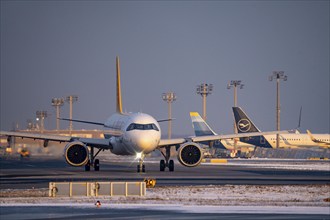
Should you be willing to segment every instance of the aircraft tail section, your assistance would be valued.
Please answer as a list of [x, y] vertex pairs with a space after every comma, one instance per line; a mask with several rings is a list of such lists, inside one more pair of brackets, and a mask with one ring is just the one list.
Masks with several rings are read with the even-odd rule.
[[194, 127], [195, 136], [202, 136], [213, 135], [217, 135], [209, 126], [201, 117], [198, 112], [190, 112], [190, 116], [192, 121], [193, 129]]
[[116, 112], [121, 114], [123, 113], [122, 110], [122, 103], [121, 90], [120, 73], [120, 67], [119, 58], [117, 55], [116, 60], [116, 74], [117, 78], [116, 89], [117, 100], [116, 105]]
[[235, 123], [237, 127], [238, 133], [245, 133], [256, 132], [260, 132], [260, 130], [256, 127], [252, 121], [243, 110], [239, 107], [233, 107], [233, 112], [235, 120]]

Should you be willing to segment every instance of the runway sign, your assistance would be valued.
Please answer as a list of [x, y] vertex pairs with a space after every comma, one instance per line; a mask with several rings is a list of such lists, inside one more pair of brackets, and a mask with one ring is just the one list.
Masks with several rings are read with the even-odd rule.
[[62, 197], [85, 196], [141, 196], [146, 196], [146, 182], [49, 182], [49, 197]]

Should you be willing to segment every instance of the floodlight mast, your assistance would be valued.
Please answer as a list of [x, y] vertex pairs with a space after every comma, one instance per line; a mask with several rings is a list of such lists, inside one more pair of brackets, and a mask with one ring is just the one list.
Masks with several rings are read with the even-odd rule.
[[212, 94], [213, 88], [213, 84], [209, 84], [203, 83], [199, 85], [197, 85], [196, 92], [198, 94], [202, 96], [203, 100], [203, 118], [206, 122], [206, 97], [211, 94]]
[[[74, 95], [71, 95], [66, 97], [66, 101], [69, 102], [70, 106], [70, 120], [72, 120], [72, 113], [73, 103], [77, 101], [78, 101], [78, 96]], [[70, 134], [73, 129], [72, 121], [70, 121], [69, 128]]]
[[243, 89], [244, 85], [245, 84], [240, 83], [243, 81], [239, 80], [232, 80], [228, 83], [227, 88], [228, 89], [234, 88], [234, 107], [237, 107], [237, 88]]
[[40, 119], [40, 131], [43, 132], [44, 130], [44, 119], [47, 118], [48, 114], [47, 115], [47, 111], [36, 111], [36, 118], [38, 122]]
[[56, 109], [56, 130], [59, 131], [60, 129], [60, 124], [59, 120], [60, 116], [60, 109], [64, 104], [64, 99], [62, 98], [53, 98], [52, 101], [52, 107], [53, 105]]
[[[287, 81], [287, 77], [288, 76], [284, 75], [284, 71], [273, 71], [272, 75], [268, 77], [271, 82], [274, 79], [276, 79], [276, 128], [278, 132], [280, 129], [280, 80], [282, 79], [285, 81]], [[279, 148], [280, 138], [279, 134], [277, 134], [276, 137], [276, 148]]]
[[163, 93], [162, 95], [162, 99], [166, 102], [168, 103], [168, 119], [171, 119], [168, 122], [168, 139], [172, 138], [171, 137], [172, 121], [171, 122], [172, 116], [172, 109], [171, 105], [173, 101], [174, 102], [177, 98], [175, 93], [173, 92], [166, 92], [168, 93]]
[[[227, 88], [228, 89], [229, 89], [233, 88], [234, 90], [234, 107], [237, 107], [237, 88], [243, 89], [244, 84], [240, 83], [243, 81], [239, 80], [232, 80], [228, 83]], [[236, 134], [238, 133], [236, 123], [234, 123], [234, 133]], [[237, 141], [235, 138], [234, 143], [234, 147], [236, 150]]]

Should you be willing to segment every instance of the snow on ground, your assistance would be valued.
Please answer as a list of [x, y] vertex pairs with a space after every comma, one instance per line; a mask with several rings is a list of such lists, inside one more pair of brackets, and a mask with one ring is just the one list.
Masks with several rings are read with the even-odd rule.
[[297, 170], [306, 170], [325, 171], [329, 171], [329, 176], [330, 174], [330, 162], [329, 160], [319, 161], [303, 160], [281, 159], [282, 160], [276, 159], [261, 159], [263, 160], [255, 159], [231, 159], [226, 163], [201, 163], [204, 165], [230, 166], [243, 166], [247, 167], [256, 168], [261, 167], [269, 169], [274, 169]]
[[217, 163], [219, 164], [213, 163], [201, 163], [204, 165], [208, 165], [227, 166], [243, 166], [255, 168], [261, 167], [269, 169], [275, 169], [294, 170], [306, 170], [325, 171], [329, 171], [330, 173], [330, 163], [328, 164], [302, 164], [298, 163], [294, 164], [289, 164], [267, 163], [263, 163], [265, 164], [259, 163], [246, 163], [242, 164], [234, 163]]
[[147, 189], [147, 194], [143, 197], [111, 197], [107, 196], [95, 197], [64, 197], [48, 198], [48, 189], [20, 190], [11, 190], [9, 189], [0, 191], [0, 205], [35, 204], [61, 204], [65, 203], [76, 204], [81, 204], [85, 203], [94, 204], [97, 199], [106, 204], [130, 204], [149, 205], [154, 204], [163, 205], [176, 204], [192, 206], [260, 206], [317, 207], [323, 207], [329, 209], [330, 214], [330, 185], [239, 185], [226, 185], [220, 186], [206, 185], [208, 186], [162, 187], [158, 187]]

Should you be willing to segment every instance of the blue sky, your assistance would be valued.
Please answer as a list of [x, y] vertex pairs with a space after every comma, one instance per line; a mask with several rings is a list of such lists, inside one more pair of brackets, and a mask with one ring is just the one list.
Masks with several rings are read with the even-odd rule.
[[[130, 112], [141, 111], [160, 119], [167, 118], [167, 104], [160, 98], [163, 92], [174, 91], [178, 97], [173, 106], [172, 115], [177, 119], [172, 123], [174, 135], [193, 135], [189, 114], [190, 110], [202, 113], [202, 98], [195, 93], [196, 86], [201, 83], [213, 83], [214, 90], [207, 100], [207, 117], [210, 125], [217, 133], [231, 133], [233, 129], [233, 118], [231, 110], [233, 103], [233, 90], [225, 88], [230, 80], [241, 80], [245, 85], [244, 89], [238, 91], [238, 104], [253, 118], [256, 125], [262, 130], [275, 130], [275, 118], [276, 84], [267, 80], [272, 71], [284, 71], [289, 80], [281, 83], [281, 129], [289, 129], [297, 127], [299, 110], [303, 106], [301, 131], [308, 129], [315, 133], [329, 133], [329, 83], [329, 1], [1, 1], [1, 110], [0, 114], [1, 130], [10, 130], [17, 121], [21, 128], [26, 127], [26, 119], [35, 119], [36, 110], [47, 110], [51, 115], [47, 118], [45, 128], [55, 129], [55, 110], [51, 105], [51, 98], [74, 94], [80, 98], [74, 105], [74, 118], [102, 122], [115, 111], [115, 57], [120, 55], [122, 78], [123, 108]], [[64, 104], [61, 113], [62, 117], [69, 117], [69, 104]], [[74, 124], [77, 129], [99, 127]], [[162, 123], [163, 134], [167, 133], [167, 123]], [[68, 122], [61, 122], [62, 129], [68, 127]]]

